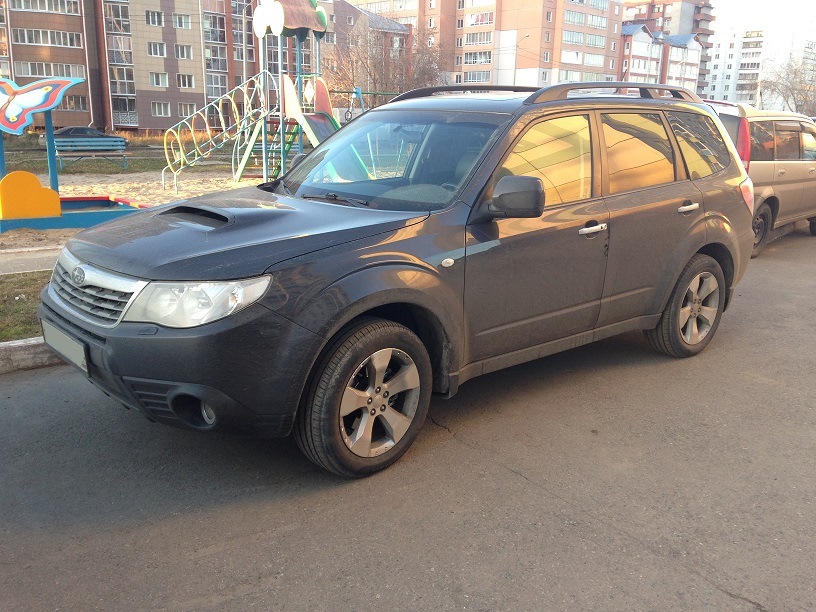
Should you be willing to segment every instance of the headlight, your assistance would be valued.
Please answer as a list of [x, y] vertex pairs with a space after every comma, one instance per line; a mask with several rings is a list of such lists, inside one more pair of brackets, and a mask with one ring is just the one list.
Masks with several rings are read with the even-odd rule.
[[220, 319], [240, 310], [258, 300], [265, 293], [270, 281], [269, 275], [256, 278], [237, 281], [211, 282], [152, 282], [143, 288], [124, 314], [123, 321], [146, 322], [177, 328], [193, 327]]

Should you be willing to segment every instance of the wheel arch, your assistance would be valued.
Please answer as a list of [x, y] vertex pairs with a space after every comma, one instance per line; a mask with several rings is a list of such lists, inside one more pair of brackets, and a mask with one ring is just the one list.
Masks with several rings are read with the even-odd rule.
[[773, 229], [776, 225], [778, 217], [779, 209], [779, 201], [777, 197], [773, 195], [757, 203], [755, 209], [755, 213], [762, 204], [767, 204], [771, 211], [772, 218], [771, 219], [771, 227], [768, 229]]
[[[722, 270], [724, 275], [727, 289], [732, 288], [735, 275], [735, 264], [731, 253], [727, 247], [720, 243], [710, 243], [699, 249], [698, 253], [709, 256], [716, 261]], [[726, 298], [724, 306], [724, 310], [728, 308], [731, 297], [731, 291], [726, 290]]]

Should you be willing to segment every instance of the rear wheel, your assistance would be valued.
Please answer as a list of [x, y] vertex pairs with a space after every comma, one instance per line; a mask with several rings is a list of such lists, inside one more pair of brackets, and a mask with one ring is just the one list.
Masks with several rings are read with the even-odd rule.
[[726, 287], [723, 273], [718, 263], [709, 256], [698, 254], [692, 258], [683, 271], [670, 297], [667, 305], [655, 329], [645, 331], [646, 337], [654, 349], [674, 357], [689, 357], [702, 351], [712, 339], [720, 321], [725, 302]]
[[432, 377], [430, 362], [424, 345], [408, 328], [390, 321], [368, 319], [352, 326], [339, 334], [319, 368], [306, 401], [299, 411], [295, 425], [296, 440], [301, 449], [310, 460], [327, 470], [346, 477], [360, 477], [382, 470], [398, 459], [414, 441], [426, 417], [431, 393]]
[[763, 203], [757, 210], [753, 220], [753, 229], [755, 237], [751, 257], [754, 258], [762, 251], [769, 238], [772, 226], [772, 212], [770, 208], [767, 204]]

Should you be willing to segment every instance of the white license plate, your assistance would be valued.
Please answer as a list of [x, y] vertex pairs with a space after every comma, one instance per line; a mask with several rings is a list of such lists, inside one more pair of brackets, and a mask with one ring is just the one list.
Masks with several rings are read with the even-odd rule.
[[47, 344], [64, 358], [82, 370], [86, 375], [88, 374], [87, 355], [87, 350], [84, 344], [75, 340], [63, 332], [46, 321], [42, 320], [43, 337], [46, 344]]

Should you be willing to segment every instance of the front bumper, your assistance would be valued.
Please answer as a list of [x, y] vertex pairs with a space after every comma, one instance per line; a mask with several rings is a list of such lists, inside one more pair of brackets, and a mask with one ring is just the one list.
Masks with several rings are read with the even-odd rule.
[[[41, 319], [84, 347], [88, 378], [97, 387], [126, 406], [143, 412], [149, 419], [171, 425], [198, 430], [221, 429], [266, 437], [286, 436], [291, 430], [297, 406], [311, 363], [307, 357], [318, 340], [314, 334], [258, 304], [217, 321], [196, 328], [174, 329], [143, 323], [121, 323], [112, 328], [99, 327], [76, 317], [46, 287], [42, 293], [38, 314]], [[214, 423], [203, 417], [201, 404], [206, 404], [215, 418]]]

